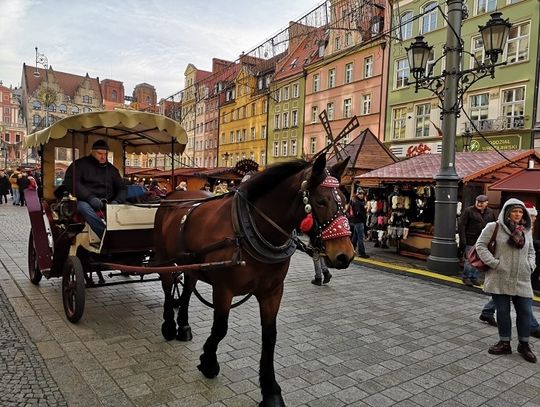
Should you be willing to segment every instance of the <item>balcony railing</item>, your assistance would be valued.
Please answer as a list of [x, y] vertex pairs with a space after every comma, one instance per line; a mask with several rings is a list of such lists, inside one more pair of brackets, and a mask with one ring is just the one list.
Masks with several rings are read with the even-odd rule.
[[474, 120], [470, 123], [465, 123], [462, 130], [468, 129], [474, 132], [476, 129], [481, 132], [492, 132], [504, 130], [508, 130], [523, 129], [525, 126], [525, 120], [524, 116], [502, 116], [495, 119], [488, 119]]

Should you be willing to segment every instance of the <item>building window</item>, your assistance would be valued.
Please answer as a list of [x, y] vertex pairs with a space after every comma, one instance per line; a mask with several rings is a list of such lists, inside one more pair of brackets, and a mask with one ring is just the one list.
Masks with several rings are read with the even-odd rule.
[[413, 12], [409, 11], [403, 13], [400, 18], [400, 37], [401, 41], [408, 39], [412, 37], [413, 23]]
[[289, 126], [289, 112], [283, 112], [282, 123], [283, 128], [288, 128]]
[[76, 106], [72, 106], [71, 109], [72, 114], [74, 115], [79, 113], [79, 108]]
[[336, 36], [334, 40], [334, 51], [336, 51], [340, 50], [341, 46], [341, 40], [339, 36]]
[[407, 57], [402, 59], [396, 60], [396, 72], [395, 85], [395, 89], [399, 89], [408, 86], [409, 76], [409, 63]]
[[424, 104], [416, 105], [416, 128], [415, 137], [428, 137], [429, 135], [430, 115], [430, 111], [431, 105], [428, 103]]
[[319, 74], [315, 74], [313, 77], [313, 92], [316, 92], [320, 90], [320, 76]]
[[335, 86], [336, 72], [335, 68], [328, 70], [328, 88], [334, 88]]
[[294, 98], [298, 98], [299, 96], [299, 83], [298, 85], [297, 83], [292, 85], [292, 97]]
[[345, 83], [351, 83], [353, 79], [353, 64], [351, 63], [345, 65]]
[[111, 95], [111, 100], [113, 101], [117, 101], [117, 92], [116, 90], [112, 90]]
[[235, 142], [234, 131], [230, 131], [230, 143], [234, 143]]
[[267, 129], [266, 125], [262, 125], [261, 128], [261, 139], [266, 139], [267, 135]]
[[375, 36], [381, 33], [383, 29], [384, 20], [383, 17], [379, 16], [374, 16], [372, 19], [371, 28], [371, 32], [372, 36]]
[[497, 0], [475, 0], [475, 10], [474, 14], [476, 15], [489, 12], [495, 10], [497, 5]]
[[329, 102], [327, 105], [327, 114], [328, 120], [334, 120], [334, 102]]
[[407, 108], [403, 107], [401, 108], [397, 108], [393, 109], [392, 120], [392, 139], [394, 140], [401, 139], [405, 138], [406, 130], [406, 124]]
[[39, 101], [35, 100], [34, 102], [33, 100], [32, 106], [33, 110], [41, 110], [41, 103]]
[[66, 114], [67, 112], [67, 106], [64, 104], [60, 104], [58, 109], [60, 113]]
[[274, 119], [274, 129], [280, 129], [280, 114], [275, 114]]
[[435, 60], [434, 54], [434, 50], [432, 49], [429, 54], [428, 59], [426, 65], [425, 75], [426, 77], [432, 75], [432, 70], [434, 66]]
[[255, 116], [256, 114], [256, 105], [257, 104], [253, 103], [251, 105], [251, 116]]
[[474, 122], [475, 126], [480, 130], [485, 129], [487, 124], [489, 103], [489, 93], [483, 93], [479, 94], [470, 96], [469, 100], [470, 104], [469, 114], [470, 120]]
[[263, 113], [267, 113], [268, 111], [268, 100], [265, 99], [263, 102]]
[[364, 94], [366, 95], [362, 95], [362, 114], [365, 115], [371, 114], [371, 94]]
[[56, 106], [54, 103], [48, 106], [48, 111], [51, 112], [56, 112]]
[[91, 104], [92, 102], [92, 98], [90, 96], [86, 95], [84, 95], [82, 99], [83, 103]]
[[297, 154], [297, 144], [296, 140], [291, 140], [290, 143], [290, 155], [292, 156], [296, 156]]
[[274, 100], [279, 103], [281, 100], [281, 89], [277, 89], [274, 93]]
[[351, 46], [353, 42], [352, 39], [352, 32], [347, 32], [345, 35], [345, 47], [347, 47]]
[[279, 143], [278, 141], [274, 141], [273, 146], [273, 157], [278, 157], [279, 155]]
[[283, 140], [281, 143], [281, 154], [284, 158], [285, 157], [288, 155], [288, 142], [287, 140]]
[[32, 119], [32, 122], [33, 126], [37, 126], [39, 125], [41, 121], [41, 117], [38, 115], [34, 115]]
[[510, 129], [523, 127], [524, 123], [525, 92], [525, 86], [504, 90], [502, 93], [502, 116], [503, 114], [505, 128]]
[[510, 29], [509, 36], [506, 49], [507, 49], [507, 60], [509, 64], [523, 61], [528, 60], [529, 56], [529, 42], [530, 22], [519, 24], [514, 24]]
[[311, 113], [311, 123], [316, 123], [318, 120], [318, 106], [312, 106]]
[[433, 31], [437, 28], [437, 2], [432, 2], [425, 5], [421, 10], [422, 15], [421, 22], [421, 34], [424, 34]]
[[310, 154], [315, 154], [317, 145], [317, 141], [316, 137], [311, 137], [310, 140]]
[[369, 56], [365, 58], [364, 59], [364, 68], [363, 72], [364, 78], [369, 78], [373, 76], [373, 56]]
[[250, 138], [251, 140], [255, 140], [256, 136], [255, 131], [255, 127], [251, 127], [250, 130]]
[[352, 114], [352, 99], [350, 98], [348, 98], [344, 100], [343, 109], [343, 118], [350, 118]]
[[477, 36], [472, 38], [471, 49], [471, 54], [474, 56], [471, 56], [470, 68], [475, 68], [487, 61], [487, 57], [486, 56], [482, 38], [481, 36]]
[[292, 121], [291, 125], [294, 127], [297, 127], [298, 125], [298, 110], [294, 110], [291, 112], [292, 116]]
[[289, 100], [289, 87], [287, 86], [283, 88], [283, 100]]

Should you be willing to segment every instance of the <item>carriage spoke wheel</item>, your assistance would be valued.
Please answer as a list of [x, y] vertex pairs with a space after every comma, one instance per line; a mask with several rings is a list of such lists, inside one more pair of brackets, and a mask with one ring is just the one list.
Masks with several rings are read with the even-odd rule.
[[38, 285], [42, 278], [42, 274], [39, 268], [38, 257], [34, 246], [33, 235], [31, 230], [28, 243], [28, 267], [30, 280], [33, 284]]
[[63, 274], [62, 283], [62, 292], [64, 309], [67, 319], [71, 322], [76, 324], [82, 316], [84, 311], [85, 301], [85, 278], [83, 266], [79, 258], [75, 256], [70, 256], [66, 261]]

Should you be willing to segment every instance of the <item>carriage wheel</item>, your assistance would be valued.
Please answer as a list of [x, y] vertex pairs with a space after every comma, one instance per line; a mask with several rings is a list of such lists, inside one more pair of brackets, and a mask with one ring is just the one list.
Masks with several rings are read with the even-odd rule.
[[71, 323], [77, 323], [82, 316], [84, 311], [85, 301], [85, 277], [82, 264], [79, 258], [75, 256], [69, 256], [66, 261], [62, 281], [62, 289], [63, 303], [66, 316]]
[[33, 284], [38, 285], [42, 278], [42, 274], [39, 268], [38, 259], [37, 253], [36, 253], [33, 240], [33, 235], [31, 230], [30, 232], [28, 247], [28, 268], [29, 272], [30, 280]]

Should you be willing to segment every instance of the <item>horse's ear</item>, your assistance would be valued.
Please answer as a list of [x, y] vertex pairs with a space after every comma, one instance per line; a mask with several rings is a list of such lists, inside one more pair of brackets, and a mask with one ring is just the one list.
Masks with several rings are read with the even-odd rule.
[[330, 174], [339, 180], [341, 180], [341, 178], [346, 169], [347, 165], [350, 160], [351, 156], [348, 156], [345, 160], [337, 162], [337, 163], [332, 166], [329, 170]]
[[309, 182], [309, 188], [313, 188], [321, 184], [324, 180], [326, 176], [325, 172], [326, 166], [326, 153], [318, 155], [312, 167], [312, 171], [311, 176]]

